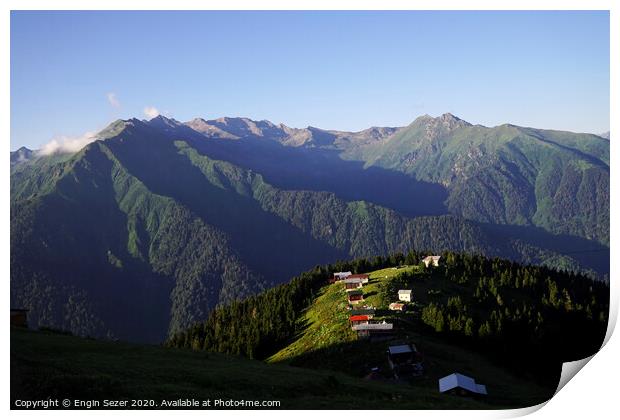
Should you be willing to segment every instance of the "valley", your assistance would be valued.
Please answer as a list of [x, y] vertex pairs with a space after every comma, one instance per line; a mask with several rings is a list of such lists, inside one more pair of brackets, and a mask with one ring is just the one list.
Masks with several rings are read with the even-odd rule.
[[[591, 218], [572, 225], [606, 227], [608, 178], [595, 178], [608, 172], [608, 140], [593, 136], [543, 132], [514, 128], [481, 128], [447, 114], [437, 118], [421, 117], [404, 128], [374, 128], [357, 133], [291, 128], [243, 119], [183, 123], [161, 116], [149, 120], [118, 120], [97, 135], [97, 139], [75, 154], [43, 154], [21, 150], [11, 157], [11, 306], [28, 308], [33, 326], [51, 326], [82, 335], [156, 343], [206, 318], [212, 309], [270, 288], [313, 266], [341, 260], [417, 250], [469, 252], [583, 273], [605, 280], [609, 270], [609, 250], [605, 237], [577, 229], [559, 229], [535, 221], [554, 219], [545, 207], [524, 199], [500, 178], [521, 179], [519, 191], [561, 204], [560, 191], [574, 202], [592, 206]], [[484, 177], [498, 180], [465, 202], [499, 205], [515, 217], [481, 218], [487, 209], [471, 217], [454, 207], [456, 184], [469, 193], [479, 190], [470, 183], [469, 169], [453, 173], [453, 181], [408, 169], [376, 156], [402, 156], [405, 148], [432, 147], [415, 153], [432, 160], [448, 159], [434, 168], [458, 167], [469, 149], [481, 151], [480, 171], [500, 171]], [[552, 188], [542, 181], [547, 165], [539, 159], [546, 156], [562, 168], [579, 167], [584, 171], [572, 185], [558, 179]], [[494, 197], [507, 197], [528, 205], [527, 215], [508, 202], [486, 201], [487, 191]], [[585, 178], [593, 181], [599, 189], [590, 189]], [[564, 224], [572, 220], [568, 213], [561, 216]], [[398, 152], [387, 152], [398, 145]]]

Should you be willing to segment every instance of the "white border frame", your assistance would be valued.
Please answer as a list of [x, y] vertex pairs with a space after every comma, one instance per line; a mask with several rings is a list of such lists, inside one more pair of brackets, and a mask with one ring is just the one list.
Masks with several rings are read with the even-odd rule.
[[[351, 2], [332, 0], [300, 0], [296, 1], [268, 0], [260, 2], [245, 0], [232, 0], [224, 2], [181, 0], [166, 2], [159, 0], [144, 1], [126, 0], [94, 0], [90, 1], [60, 0], [53, 3], [43, 0], [4, 0], [0, 6], [0, 55], [3, 59], [0, 68], [0, 85], [2, 89], [0, 115], [0, 126], [7, 142], [10, 138], [10, 10], [210, 10], [232, 10], [236, 9], [265, 10], [342, 10], [346, 9], [367, 10], [610, 10], [610, 115], [620, 115], [618, 105], [619, 94], [618, 77], [620, 73], [619, 52], [620, 2], [608, 0], [505, 0], [501, 2], [488, 0], [420, 0], [414, 1], [384, 0], [377, 2], [362, 0]], [[535, 419], [580, 419], [589, 415], [605, 418], [617, 410], [616, 377], [620, 372], [616, 355], [620, 354], [620, 345], [617, 338], [610, 338], [617, 319], [618, 305], [618, 290], [615, 280], [618, 264], [614, 257], [615, 248], [611, 248], [610, 280], [612, 304], [610, 314], [610, 323], [604, 347], [577, 376], [546, 404], [528, 409], [495, 411], [429, 411], [407, 412], [323, 411], [316, 413], [309, 411], [295, 411], [294, 416], [304, 419], [318, 416], [390, 416], [407, 417], [476, 419], [517, 417], [536, 411]], [[9, 306], [10, 289], [9, 284], [9, 161], [5, 157], [1, 215], [3, 230], [0, 255], [3, 270], [2, 285], [5, 305]], [[111, 415], [122, 417], [146, 416], [163, 419], [169, 416], [225, 418], [242, 414], [230, 411], [188, 412], [138, 412], [120, 411]], [[4, 341], [1, 359], [6, 370], [1, 386], [3, 397], [1, 401], [3, 410], [9, 410], [9, 329], [7, 321], [2, 330]], [[83, 418], [85, 413], [78, 411], [10, 411], [11, 417]], [[245, 414], [260, 419], [289, 417], [292, 413], [283, 410], [279, 411], [257, 411]], [[611, 173], [611, 209], [617, 209], [617, 178], [612, 168]], [[87, 414], [92, 417], [111, 416], [109, 411], [92, 411]], [[610, 227], [612, 239], [616, 237], [616, 223], [612, 216]], [[611, 118], [610, 131], [615, 134], [620, 126]], [[617, 149], [612, 140], [611, 161], [616, 162]]]

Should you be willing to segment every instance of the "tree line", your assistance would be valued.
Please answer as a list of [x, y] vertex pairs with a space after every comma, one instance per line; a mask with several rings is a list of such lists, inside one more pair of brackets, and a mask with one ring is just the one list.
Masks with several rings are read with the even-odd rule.
[[[518, 358], [515, 363], [543, 364], [559, 360], [573, 360], [590, 354], [600, 346], [605, 331], [609, 306], [609, 288], [607, 284], [595, 281], [583, 275], [536, 266], [521, 265], [507, 260], [453, 252], [443, 253], [440, 267], [425, 268], [421, 261], [429, 253], [413, 252], [398, 253], [385, 257], [364, 258], [317, 267], [294, 278], [289, 282], [252, 297], [213, 309], [207, 320], [173, 336], [166, 342], [168, 346], [227, 353], [259, 359], [267, 358], [286, 345], [303, 330], [302, 315], [335, 271], [362, 273], [400, 265], [420, 265], [416, 273], [403, 273], [386, 283], [383, 296], [392, 296], [400, 288], [412, 288], [422, 324], [435, 333], [491, 353], [499, 351], [503, 357], [509, 354]], [[414, 294], [421, 284], [427, 293], [423, 296]]]

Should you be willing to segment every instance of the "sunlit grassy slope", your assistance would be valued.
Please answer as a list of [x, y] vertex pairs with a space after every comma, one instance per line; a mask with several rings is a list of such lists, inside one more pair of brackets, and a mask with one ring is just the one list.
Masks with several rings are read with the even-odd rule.
[[[352, 331], [349, 325], [349, 312], [346, 292], [341, 283], [334, 283], [323, 288], [320, 295], [312, 306], [308, 309], [300, 322], [306, 325], [304, 332], [298, 339], [269, 358], [269, 362], [277, 362], [293, 358], [308, 352], [357, 340], [356, 333]], [[405, 267], [401, 268], [390, 268], [371, 272], [369, 282], [363, 287], [365, 298], [365, 302], [354, 306], [368, 305], [377, 307], [381, 304], [380, 300], [382, 296], [379, 289], [382, 282], [404, 271], [410, 271], [415, 267]]]
[[469, 375], [487, 386], [489, 393], [486, 403], [499, 406], [518, 407], [540, 403], [552, 397], [554, 389], [541, 387], [523, 378], [518, 377], [474, 351], [448, 342], [443, 338], [429, 332], [419, 321], [419, 310], [433, 293], [449, 292], [456, 286], [449, 281], [436, 280], [437, 284], [431, 284], [427, 281], [412, 282], [413, 300], [407, 312], [402, 314], [387, 310], [388, 303], [399, 300], [396, 293], [387, 287], [390, 280], [402, 272], [421, 270], [416, 265], [380, 270], [369, 273], [370, 281], [363, 287], [365, 299], [363, 304], [377, 308], [374, 320], [394, 322], [397, 329], [397, 338], [387, 342], [372, 342], [357, 339], [348, 322], [349, 313], [345, 290], [341, 282], [325, 286], [313, 304], [308, 308], [300, 322], [306, 326], [301, 335], [289, 345], [269, 358], [268, 362], [338, 370], [358, 376], [365, 376], [372, 367], [378, 367], [389, 376], [386, 351], [390, 343], [414, 343], [425, 358], [425, 375], [410, 382], [404, 388], [436, 392], [438, 379], [453, 372], [458, 372]]

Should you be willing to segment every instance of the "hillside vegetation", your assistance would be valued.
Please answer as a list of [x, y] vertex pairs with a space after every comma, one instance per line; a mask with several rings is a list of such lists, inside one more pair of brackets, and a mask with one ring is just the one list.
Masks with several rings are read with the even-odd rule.
[[[411, 253], [372, 261], [360, 260], [327, 267], [320, 267], [268, 292], [214, 311], [207, 321], [170, 338], [168, 346], [223, 352], [311, 368], [326, 368], [360, 376], [366, 376], [372, 367], [382, 367], [382, 372], [388, 372], [385, 354], [387, 343], [358, 340], [348, 324], [348, 306], [342, 284], [326, 284], [331, 271], [350, 270], [370, 273], [370, 281], [364, 288], [365, 304], [377, 308], [374, 321], [386, 320], [395, 324], [398, 332], [392, 343], [413, 342], [425, 354], [426, 375], [412, 383], [432, 389], [440, 377], [458, 371], [480, 378], [494, 388], [496, 401], [516, 404], [517, 400], [533, 403], [549, 398], [555, 388], [563, 362], [583, 358], [597, 351], [601, 344], [606, 330], [609, 290], [606, 286], [583, 277], [540, 267], [523, 266], [507, 261], [463, 254], [444, 253], [441, 267], [427, 268], [420, 267], [421, 254]], [[388, 304], [397, 300], [398, 289], [411, 289], [415, 300], [403, 314], [387, 311]]]
[[175, 402], [179, 399], [211, 400], [211, 409], [252, 409], [261, 407], [239, 406], [214, 406], [215, 400], [260, 401], [278, 401], [280, 406], [262, 407], [272, 409], [444, 409], [482, 409], [503, 407], [441, 394], [418, 387], [403, 388], [397, 385], [363, 381], [351, 376], [336, 372], [298, 368], [282, 365], [277, 366], [233, 356], [151, 346], [92, 340], [54, 333], [11, 329], [11, 400], [13, 405], [16, 399], [31, 400], [63, 399], [100, 400], [140, 400], [141, 406], [127, 408], [164, 408], [162, 401]]
[[[149, 121], [131, 120], [114, 122], [79, 153], [44, 156], [37, 153], [15, 152], [11, 169], [11, 306], [27, 308], [33, 326], [52, 326], [85, 335], [156, 343], [206, 318], [216, 306], [233, 302], [289, 280], [299, 272], [334, 261], [426, 249], [463, 251], [582, 272], [604, 278], [608, 272], [608, 248], [595, 241], [574, 236], [556, 236], [533, 226], [482, 224], [443, 211], [444, 185], [414, 179], [397, 171], [387, 171], [376, 166], [364, 170], [360, 164], [340, 160], [338, 147], [365, 147], [393, 140], [402, 130], [371, 130], [367, 132], [321, 134], [317, 128], [297, 133], [265, 123], [251, 125], [249, 121], [225, 120], [211, 124], [220, 130], [228, 128], [238, 134], [252, 133], [252, 137], [212, 138], [172, 119], [159, 117]], [[322, 136], [321, 140], [289, 144], [283, 140], [287, 136]], [[583, 152], [598, 154], [603, 161], [605, 150], [584, 146]], [[604, 205], [588, 201], [599, 210]], [[285, 137], [269, 138], [274, 132]]]
[[609, 140], [593, 135], [527, 128], [507, 124], [491, 128], [470, 124], [449, 114], [436, 118], [420, 117], [409, 126], [398, 131], [385, 142], [374, 143], [369, 146], [345, 149], [344, 156], [364, 160], [367, 165], [384, 167], [407, 173], [417, 179], [444, 185], [448, 191], [447, 206], [450, 212], [471, 220], [492, 223], [539, 226], [553, 233], [571, 234], [596, 240], [604, 244], [609, 244]]

